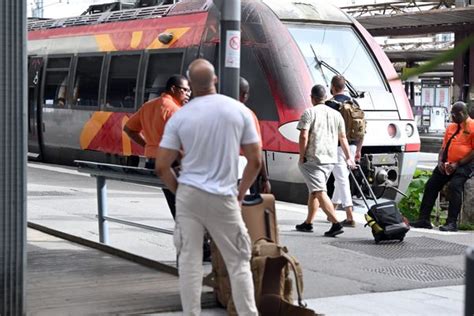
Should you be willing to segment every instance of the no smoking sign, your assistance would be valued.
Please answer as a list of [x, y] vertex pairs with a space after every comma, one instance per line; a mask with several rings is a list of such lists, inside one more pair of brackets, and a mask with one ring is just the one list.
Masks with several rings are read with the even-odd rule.
[[240, 45], [241, 47], [240, 38], [240, 31], [226, 31], [226, 39], [225, 62], [225, 67], [232, 68], [240, 68]]

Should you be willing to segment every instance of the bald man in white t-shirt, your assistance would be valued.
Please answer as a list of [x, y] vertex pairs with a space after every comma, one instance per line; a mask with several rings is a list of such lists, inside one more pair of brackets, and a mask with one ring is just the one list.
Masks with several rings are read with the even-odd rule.
[[[196, 59], [188, 68], [190, 83], [195, 98], [168, 120], [158, 152], [156, 166], [157, 173], [172, 192], [176, 192], [176, 221], [174, 240], [178, 256], [180, 283], [180, 292], [184, 315], [200, 315], [201, 309], [200, 303], [202, 286], [202, 240], [205, 229], [209, 232], [223, 256], [231, 283], [233, 301], [239, 315], [258, 315], [254, 297], [254, 289], [250, 267], [251, 247], [249, 236], [241, 215], [241, 201], [260, 170], [261, 160], [261, 150], [260, 141], [251, 114], [243, 104], [231, 98], [216, 93], [215, 84], [217, 79], [212, 64], [203, 59]], [[240, 184], [237, 189], [238, 158], [240, 147], [247, 161]], [[171, 166], [181, 148], [185, 154], [182, 160], [182, 170], [177, 180]]]

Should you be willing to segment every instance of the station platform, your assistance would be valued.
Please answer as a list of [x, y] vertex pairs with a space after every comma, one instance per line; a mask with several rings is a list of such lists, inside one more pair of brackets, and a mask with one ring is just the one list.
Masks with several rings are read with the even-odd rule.
[[[34, 229], [27, 229], [27, 274], [26, 283], [27, 315], [104, 315], [109, 314], [132, 315], [164, 311], [174, 311], [179, 309], [180, 302], [177, 276], [141, 265], [98, 250], [67, 241]], [[209, 307], [216, 306], [212, 290], [206, 287], [202, 297], [203, 305]]]
[[[314, 233], [297, 232], [293, 226], [302, 222], [306, 216], [306, 206], [277, 201], [277, 213], [280, 232], [280, 240], [300, 262], [303, 268], [304, 284], [304, 298], [316, 312], [330, 315], [462, 315], [464, 306], [465, 252], [468, 246], [474, 246], [474, 232], [447, 233], [436, 230], [412, 229], [402, 243], [390, 243], [375, 245], [369, 228], [364, 227], [363, 214], [365, 210], [360, 204], [355, 210], [356, 228], [345, 228], [345, 233], [335, 238], [327, 238], [322, 235], [330, 226], [322, 212], [318, 212]], [[94, 242], [98, 242], [97, 207], [95, 179], [78, 173], [72, 168], [30, 163], [28, 167], [28, 221], [40, 225]], [[108, 181], [109, 198], [108, 202], [110, 215], [164, 228], [173, 229], [173, 222], [161, 190], [151, 187]], [[110, 223], [110, 243], [112, 247], [174, 267], [176, 257], [171, 236]], [[167, 287], [177, 297], [176, 276], [167, 277], [156, 271], [133, 264], [145, 276], [156, 273], [155, 281], [140, 283], [144, 286], [138, 290], [136, 282], [125, 277], [129, 268], [116, 271], [123, 280], [97, 291], [108, 295], [119, 294], [134, 298], [146, 307], [152, 300], [159, 305], [162, 287]], [[104, 307], [102, 314], [138, 314], [179, 315], [180, 303], [173, 299], [164, 299], [167, 305], [159, 306], [136, 312], [112, 310], [108, 311]], [[116, 265], [113, 261], [98, 259], [111, 256], [94, 250], [95, 255], [91, 255], [90, 271], [80, 269], [72, 273], [85, 277], [88, 273], [104, 275]], [[57, 267], [49, 265], [48, 272], [41, 272], [47, 277], [54, 278], [54, 273], [72, 268], [73, 263], [58, 261]], [[205, 308], [202, 315], [226, 315], [223, 309]], [[74, 302], [65, 295], [57, 295], [64, 309]], [[338, 211], [339, 220], [344, 219], [344, 211]], [[103, 282], [97, 280], [93, 285], [99, 288]], [[210, 264], [204, 264], [205, 271], [210, 271]], [[76, 252], [87, 254], [88, 249]], [[85, 281], [84, 288], [91, 287]], [[203, 295], [203, 301], [211, 306]]]

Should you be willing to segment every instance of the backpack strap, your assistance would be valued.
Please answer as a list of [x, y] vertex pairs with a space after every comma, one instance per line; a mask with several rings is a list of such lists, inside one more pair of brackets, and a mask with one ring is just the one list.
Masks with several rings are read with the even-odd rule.
[[[262, 316], [286, 316], [290, 315], [307, 316], [319, 316], [313, 310], [306, 308], [307, 304], [303, 302], [301, 295], [302, 287], [302, 283], [298, 270], [301, 274], [301, 269], [297, 268], [294, 258], [293, 258], [285, 253], [283, 255], [276, 257], [270, 257], [266, 258], [265, 267], [265, 272], [263, 276], [260, 303], [258, 307]], [[281, 270], [289, 263], [295, 275], [295, 280], [298, 296], [298, 302], [299, 306], [295, 306], [290, 302], [285, 301], [279, 294], [282, 274]]]
[[295, 283], [297, 291], [298, 301], [299, 306], [305, 307], [308, 305], [303, 301], [302, 294], [303, 288], [303, 284], [301, 276], [302, 276], [302, 272], [301, 268], [297, 265], [294, 258], [286, 253], [282, 253], [282, 257], [286, 259], [286, 260], [290, 265], [294, 274], [295, 279]]

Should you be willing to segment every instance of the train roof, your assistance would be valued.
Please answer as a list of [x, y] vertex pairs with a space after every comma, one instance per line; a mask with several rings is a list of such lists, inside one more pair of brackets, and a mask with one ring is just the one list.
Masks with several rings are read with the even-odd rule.
[[[204, 12], [208, 11], [213, 4], [213, 0], [184, 0], [175, 4], [154, 6], [101, 13], [56, 19], [30, 19], [28, 25], [28, 31], [60, 28], [107, 23], [163, 17], [166, 16]], [[335, 6], [328, 4], [322, 0], [243, 0], [242, 3], [249, 6], [253, 2], [264, 2], [281, 20], [294, 21], [329, 21], [339, 23], [351, 23], [351, 18]]]
[[351, 18], [344, 12], [335, 6], [327, 3], [328, 2], [325, 0], [264, 0], [262, 2], [266, 4], [279, 18], [280, 20], [295, 21], [317, 21], [321, 22], [328, 21], [339, 23], [352, 23]]

